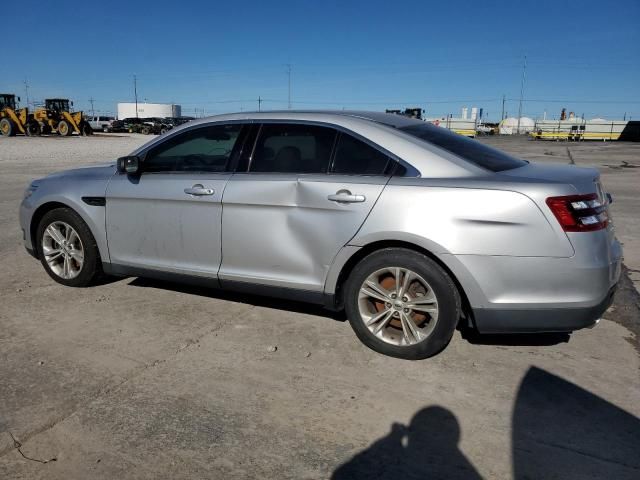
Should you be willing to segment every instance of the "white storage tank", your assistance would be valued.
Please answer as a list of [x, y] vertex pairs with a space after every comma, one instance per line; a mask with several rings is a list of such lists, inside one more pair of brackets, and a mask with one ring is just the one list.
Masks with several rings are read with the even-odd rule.
[[514, 117], [509, 117], [499, 122], [499, 133], [501, 134], [510, 135], [519, 133], [524, 134], [531, 132], [534, 128], [535, 124], [534, 120], [528, 117], [520, 117], [520, 130], [521, 131], [517, 132], [518, 128], [518, 119]]
[[118, 103], [117, 107], [118, 113], [118, 119], [137, 117], [143, 118], [156, 117], [162, 118], [173, 117], [181, 117], [181, 106], [176, 104], [146, 103], [137, 102], [137, 116], [136, 113], [136, 103]]

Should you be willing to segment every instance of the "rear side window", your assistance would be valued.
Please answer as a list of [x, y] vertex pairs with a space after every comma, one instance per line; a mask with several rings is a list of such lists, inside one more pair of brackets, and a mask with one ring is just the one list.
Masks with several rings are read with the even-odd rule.
[[147, 155], [144, 162], [144, 172], [154, 172], [190, 171], [197, 172], [221, 172], [225, 171], [242, 127], [238, 124], [212, 126], [190, 130], [167, 140], [151, 150]]
[[335, 156], [332, 168], [332, 173], [341, 174], [368, 175], [383, 175], [386, 171], [390, 161], [389, 157], [383, 153], [362, 141], [355, 138], [347, 134], [341, 133], [338, 140]]
[[289, 173], [327, 173], [330, 158], [336, 135], [336, 131], [330, 128], [308, 125], [284, 124], [263, 124], [254, 151], [250, 166], [250, 172]]
[[402, 131], [419, 138], [450, 152], [463, 159], [493, 172], [497, 172], [517, 168], [528, 164], [523, 160], [518, 159], [498, 150], [483, 144], [477, 141], [449, 131], [445, 128], [439, 127], [425, 123], [423, 124], [414, 125], [398, 128]]

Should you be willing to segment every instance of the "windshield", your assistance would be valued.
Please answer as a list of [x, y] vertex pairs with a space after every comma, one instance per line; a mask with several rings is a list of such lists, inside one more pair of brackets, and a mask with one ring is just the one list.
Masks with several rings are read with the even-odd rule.
[[15, 97], [11, 95], [0, 95], [0, 109], [7, 107], [13, 109], [15, 109]]
[[485, 145], [477, 141], [452, 132], [442, 127], [438, 127], [427, 123], [400, 127], [399, 130], [407, 133], [439, 147], [485, 169], [496, 172], [517, 168], [526, 165], [526, 161], [515, 158], [501, 151]]
[[69, 111], [69, 101], [67, 100], [48, 100], [47, 103], [48, 104], [47, 109], [59, 112], [65, 111]]

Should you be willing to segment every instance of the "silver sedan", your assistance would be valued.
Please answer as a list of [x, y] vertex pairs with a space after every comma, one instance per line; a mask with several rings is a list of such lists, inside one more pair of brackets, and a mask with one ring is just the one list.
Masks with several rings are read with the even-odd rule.
[[331, 309], [344, 309], [357, 336], [373, 350], [409, 360], [428, 357], [445, 348], [458, 324], [476, 328], [480, 333], [569, 331], [593, 325], [610, 303], [620, 274], [621, 249], [607, 211], [610, 198], [603, 191], [597, 170], [570, 166], [537, 166], [422, 121], [396, 115], [367, 112], [286, 112], [228, 114], [193, 122], [156, 139], [112, 164], [71, 170], [36, 180], [26, 189], [20, 215], [25, 245], [55, 281], [72, 287], [88, 286], [101, 275], [149, 276], [322, 304]]

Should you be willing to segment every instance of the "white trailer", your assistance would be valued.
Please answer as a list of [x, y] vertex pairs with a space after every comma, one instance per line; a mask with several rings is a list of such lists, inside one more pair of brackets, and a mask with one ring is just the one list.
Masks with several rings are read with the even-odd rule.
[[608, 121], [600, 119], [592, 120], [586, 120], [579, 118], [571, 118], [564, 120], [542, 120], [536, 121], [534, 128], [529, 134], [536, 139], [561, 140], [599, 140], [603, 141], [610, 140], [618, 140], [629, 122], [617, 120]]
[[118, 113], [118, 119], [131, 118], [137, 117], [144, 118], [158, 117], [158, 118], [181, 117], [181, 106], [176, 104], [146, 103], [139, 103], [137, 105], [137, 115], [136, 112], [136, 103], [118, 103], [117, 107]]
[[428, 118], [424, 120], [437, 126], [448, 129], [463, 136], [474, 137], [476, 136], [477, 124], [477, 119], [460, 118], [456, 118], [449, 116], [436, 118]]

